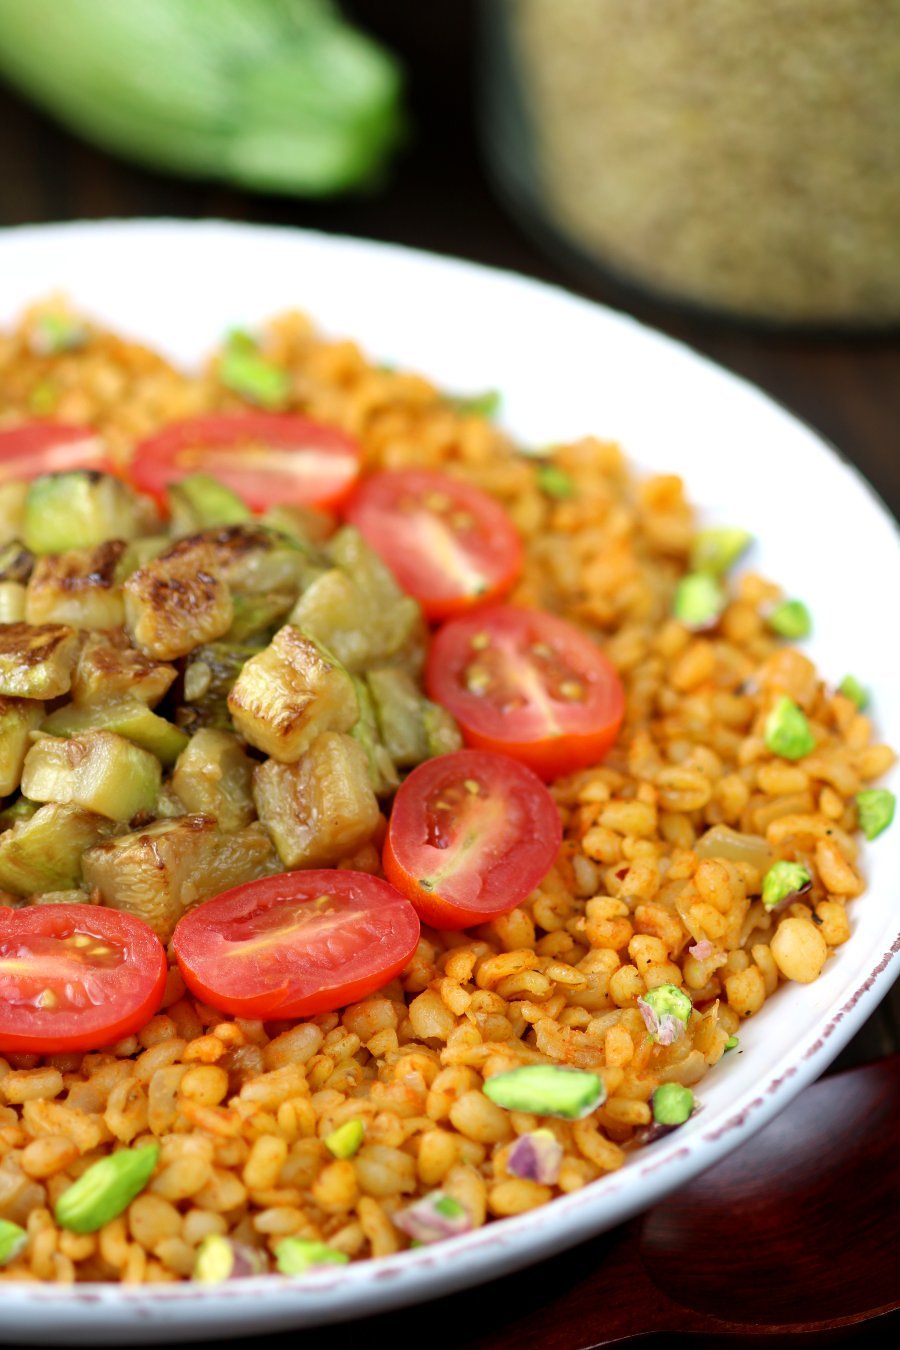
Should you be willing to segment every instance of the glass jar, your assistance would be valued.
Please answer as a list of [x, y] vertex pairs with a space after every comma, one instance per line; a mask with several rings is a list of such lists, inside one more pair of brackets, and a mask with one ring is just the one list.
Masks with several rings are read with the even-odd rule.
[[481, 106], [484, 147], [499, 187], [517, 212], [570, 260], [616, 273], [620, 279], [691, 307], [779, 323], [826, 327], [884, 327], [900, 320], [900, 2], [896, 0], [482, 0]]

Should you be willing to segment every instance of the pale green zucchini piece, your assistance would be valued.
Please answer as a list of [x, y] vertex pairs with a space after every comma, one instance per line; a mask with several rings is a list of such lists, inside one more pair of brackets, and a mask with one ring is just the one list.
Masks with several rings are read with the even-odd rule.
[[72, 804], [51, 803], [41, 807], [32, 815], [0, 834], [0, 888], [22, 895], [78, 888], [82, 879], [82, 855], [89, 849], [115, 832], [118, 827], [112, 822]]
[[451, 715], [425, 698], [409, 673], [398, 667], [388, 667], [370, 671], [367, 677], [382, 740], [392, 760], [401, 768], [410, 768], [433, 756], [458, 750], [462, 745], [462, 738]]
[[269, 633], [282, 622], [294, 605], [295, 594], [274, 592], [268, 595], [253, 595], [232, 591], [234, 618], [226, 636], [229, 641], [240, 643], [261, 634]]
[[171, 779], [171, 789], [190, 814], [202, 814], [214, 817], [221, 831], [229, 833], [248, 825], [255, 817], [252, 788], [253, 763], [236, 737], [226, 731], [210, 728], [201, 728], [191, 738], [179, 757]]
[[358, 718], [358, 702], [351, 677], [326, 651], [296, 627], [287, 624], [275, 636], [269, 646], [246, 662], [228, 697], [228, 707], [237, 730], [248, 742], [283, 763], [295, 762], [323, 731], [349, 731]]
[[30, 733], [40, 725], [44, 715], [44, 707], [40, 701], [28, 699], [11, 699], [0, 696], [0, 797], [10, 796], [18, 787], [26, 754], [31, 744]]
[[98, 889], [105, 905], [134, 914], [149, 924], [163, 941], [168, 941], [183, 913], [194, 905], [236, 885], [281, 870], [266, 830], [256, 822], [233, 834], [222, 834], [211, 817], [192, 815], [158, 822], [86, 851], [83, 860], [84, 879], [89, 887]]
[[189, 739], [186, 733], [149, 709], [144, 703], [132, 698], [106, 704], [86, 705], [69, 704], [55, 710], [43, 723], [42, 730], [50, 735], [67, 738], [80, 736], [90, 731], [101, 730], [115, 733], [154, 755], [166, 767], [172, 766], [188, 744]]
[[259, 818], [269, 831], [284, 866], [289, 869], [333, 866], [354, 853], [371, 839], [380, 821], [379, 807], [371, 785], [366, 757], [360, 745], [350, 737], [336, 732], [325, 732], [315, 739], [298, 763], [286, 765], [270, 759], [255, 769], [253, 791]]
[[34, 625], [18, 622], [0, 624], [0, 696], [40, 699], [51, 699], [65, 694], [71, 686], [72, 674], [81, 641], [72, 627], [58, 624]]
[[229, 589], [216, 568], [213, 550], [208, 545], [177, 554], [170, 550], [131, 575], [124, 584], [126, 628], [135, 645], [148, 656], [166, 661], [185, 655], [198, 645], [218, 638], [228, 631], [233, 619], [233, 607]]
[[23, 542], [33, 553], [62, 553], [71, 549], [88, 548], [112, 539], [131, 540], [149, 532], [155, 519], [149, 499], [142, 498], [117, 477], [92, 470], [77, 470], [36, 477], [27, 487], [22, 535]]
[[22, 777], [22, 794], [35, 801], [71, 803], [115, 821], [127, 822], [140, 812], [148, 811], [153, 807], [161, 787], [161, 767], [157, 757], [115, 733], [99, 730], [66, 739], [42, 735], [26, 754]]
[[33, 894], [28, 897], [28, 904], [33, 905], [64, 904], [85, 904], [90, 903], [90, 896], [88, 892], [79, 888], [54, 890]]
[[25, 505], [28, 489], [28, 483], [24, 481], [13, 480], [0, 483], [0, 545], [21, 540], [24, 527]]
[[199, 471], [169, 485], [166, 490], [170, 516], [170, 529], [173, 537], [189, 535], [211, 527], [238, 524], [251, 519], [251, 513], [238, 494], [214, 477]]
[[88, 633], [80, 652], [72, 680], [72, 698], [77, 705], [90, 705], [131, 698], [152, 707], [161, 700], [175, 679], [178, 672], [173, 665], [153, 660], [135, 649], [121, 628]]
[[26, 820], [33, 816], [39, 808], [39, 804], [31, 801], [23, 796], [19, 796], [0, 812], [0, 831], [9, 829], [21, 821]]
[[192, 732], [200, 726], [208, 725], [228, 729], [232, 726], [227, 704], [227, 698], [238, 676], [249, 659], [259, 654], [263, 647], [257, 644], [221, 641], [200, 646], [190, 653], [186, 662], [183, 687], [185, 704], [176, 711], [177, 722]]
[[381, 739], [372, 697], [364, 678], [353, 677], [359, 706], [359, 716], [350, 733], [364, 751], [368, 764], [370, 781], [377, 796], [390, 795], [399, 785], [399, 774]]
[[35, 560], [34, 555], [17, 539], [8, 542], [0, 548], [0, 581], [11, 582], [27, 583], [33, 571]]
[[79, 629], [103, 629], [121, 626], [124, 621], [124, 603], [121, 588], [117, 583], [117, 569], [126, 545], [122, 540], [109, 540], [92, 548], [71, 550], [65, 553], [44, 555], [37, 560], [27, 587], [25, 609], [25, 620], [31, 624], [50, 623], [65, 623]]
[[15, 623], [24, 621], [25, 617], [26, 589], [22, 583], [11, 581], [1, 581], [0, 586], [0, 623]]
[[335, 517], [314, 508], [296, 505], [279, 504], [267, 509], [260, 519], [260, 523], [293, 539], [299, 544], [314, 548], [323, 544], [333, 534], [335, 526]]

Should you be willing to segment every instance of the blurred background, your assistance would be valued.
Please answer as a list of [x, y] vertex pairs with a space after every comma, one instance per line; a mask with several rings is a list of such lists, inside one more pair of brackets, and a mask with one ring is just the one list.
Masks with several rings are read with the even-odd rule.
[[[636, 316], [756, 382], [835, 443], [900, 515], [900, 6], [873, 0], [473, 0], [349, 0], [339, 9], [318, 0], [0, 0], [0, 225], [116, 217], [170, 216], [258, 221], [397, 242], [507, 268], [560, 284]], [[896, 991], [838, 1061], [843, 1065], [883, 1055], [900, 1047]]]

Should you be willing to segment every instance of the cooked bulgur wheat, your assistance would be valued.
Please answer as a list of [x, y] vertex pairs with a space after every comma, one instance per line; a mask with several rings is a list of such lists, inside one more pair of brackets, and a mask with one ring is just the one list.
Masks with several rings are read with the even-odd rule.
[[[177, 968], [171, 969], [163, 1009], [141, 1032], [103, 1053], [0, 1057], [0, 1216], [27, 1227], [28, 1247], [0, 1273], [4, 1280], [163, 1282], [191, 1277], [199, 1243], [208, 1234], [226, 1234], [269, 1253], [286, 1234], [320, 1240], [356, 1259], [403, 1250], [409, 1240], [391, 1221], [398, 1208], [438, 1187], [464, 1204], [475, 1226], [542, 1205], [616, 1170], [651, 1117], [650, 1096], [660, 1081], [694, 1085], [720, 1060], [727, 1040], [786, 980], [812, 981], [851, 934], [852, 901], [862, 892], [854, 795], [894, 760], [851, 700], [826, 688], [809, 659], [774, 638], [763, 618], [779, 589], [753, 573], [740, 576], [715, 633], [697, 636], [668, 616], [696, 526], [677, 476], [634, 477], [616, 445], [590, 438], [557, 448], [556, 459], [578, 490], [558, 503], [538, 490], [535, 466], [489, 420], [461, 412], [423, 377], [375, 367], [351, 341], [322, 341], [305, 319], [291, 313], [267, 328], [264, 351], [290, 373], [292, 406], [357, 435], [369, 467], [437, 466], [499, 497], [527, 543], [527, 565], [512, 601], [564, 613], [598, 639], [622, 676], [627, 694], [626, 726], [605, 763], [554, 784], [566, 836], [557, 864], [525, 904], [479, 929], [448, 934], [426, 930], [405, 974], [359, 1004], [292, 1025], [230, 1020], [187, 995]], [[93, 423], [123, 456], [138, 438], [177, 417], [242, 404], [217, 383], [214, 364], [194, 379], [140, 345], [100, 332], [82, 349], [50, 358], [31, 353], [28, 315], [17, 331], [0, 336], [0, 425], [44, 412], [62, 421]], [[72, 1181], [109, 1150], [154, 1140], [161, 1146], [157, 1174], [127, 1211], [93, 1235], [57, 1228], [53, 1206]], [[479, 1089], [497, 1071], [546, 1060], [595, 1070], [604, 1079], [608, 1100], [592, 1117], [573, 1123], [500, 1110]], [[796, 763], [777, 759], [765, 747], [761, 726], [775, 699], [786, 693], [805, 710], [816, 740], [815, 751]], [[697, 1010], [682, 1037], [668, 1047], [649, 1040], [636, 999], [667, 982], [687, 988]], [[550, 1128], [565, 1151], [557, 1186], [511, 1176], [505, 1165], [511, 1141], [540, 1124]], [[770, 857], [801, 861], [814, 876], [810, 892], [774, 915], [756, 898]], [[334, 1159], [323, 1144], [325, 1134], [354, 1117], [365, 1122], [365, 1142], [353, 1159]], [[760, 837], [737, 861], [719, 826]], [[370, 843], [342, 866], [378, 872], [379, 850]], [[706, 939], [715, 953], [700, 960], [686, 949]]]

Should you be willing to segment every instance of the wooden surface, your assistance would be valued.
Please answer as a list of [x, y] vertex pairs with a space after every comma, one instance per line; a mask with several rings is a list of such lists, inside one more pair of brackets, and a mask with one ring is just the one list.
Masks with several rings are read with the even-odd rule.
[[[336, 202], [316, 203], [241, 194], [219, 185], [188, 183], [135, 169], [79, 143], [13, 95], [0, 88], [0, 226], [45, 221], [144, 216], [219, 217], [284, 224], [399, 242], [515, 270], [564, 285], [622, 309], [686, 342], [758, 384], [829, 438], [859, 467], [896, 514], [900, 514], [900, 333], [866, 339], [836, 338], [825, 341], [801, 335], [764, 336], [733, 326], [716, 326], [628, 296], [611, 282], [577, 283], [546, 257], [495, 199], [480, 161], [474, 128], [472, 64], [472, 3], [465, 0], [434, 0], [423, 6], [404, 0], [360, 0], [352, 9], [407, 59], [414, 128], [408, 145], [381, 194]], [[521, 1276], [513, 1277], [453, 1301], [452, 1321], [444, 1309], [441, 1346], [479, 1345], [480, 1350], [506, 1350], [512, 1325], [518, 1327], [516, 1345], [579, 1350], [595, 1343], [598, 1312], [593, 1275], [622, 1240], [622, 1229]], [[900, 1003], [895, 992], [841, 1057], [841, 1064], [857, 1063], [900, 1049]], [[421, 1340], [422, 1312], [411, 1311], [388, 1319], [383, 1332], [411, 1344]], [[312, 1345], [372, 1345], [370, 1334], [348, 1330], [306, 1338]], [[531, 1324], [511, 1311], [542, 1307], [539, 1338]], [[295, 1336], [271, 1339], [272, 1350], [287, 1350]], [[853, 1333], [853, 1343], [875, 1343], [873, 1333]]]

